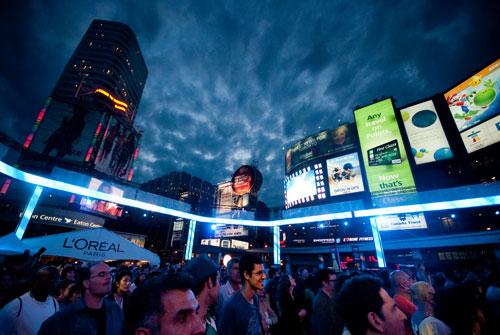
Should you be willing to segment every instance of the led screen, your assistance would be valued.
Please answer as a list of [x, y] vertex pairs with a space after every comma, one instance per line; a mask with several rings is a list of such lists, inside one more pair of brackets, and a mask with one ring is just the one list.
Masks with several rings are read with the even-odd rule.
[[[123, 208], [114, 203], [110, 202], [101, 200], [88, 199], [83, 197], [80, 204], [82, 209], [88, 211], [93, 211], [97, 212], [113, 217], [121, 216]], [[91, 190], [95, 190], [97, 191], [122, 197], [124, 193], [124, 191], [108, 183], [101, 180], [95, 178], [91, 178], [88, 188]]]
[[286, 174], [288, 174], [298, 166], [307, 161], [328, 155], [332, 155], [356, 148], [357, 147], [355, 123], [344, 125], [331, 130], [324, 131], [306, 138], [300, 141], [287, 151], [285, 159], [286, 165]]
[[[445, 98], [448, 104], [452, 116], [464, 142], [466, 149], [470, 153], [495, 143], [500, 142], [500, 125], [497, 116], [500, 116], [500, 100], [498, 96], [500, 85], [500, 60], [497, 60], [462, 83], [445, 94]], [[463, 133], [468, 130], [469, 132]]]
[[327, 165], [329, 190], [330, 190], [330, 196], [334, 196], [365, 191], [364, 190], [358, 155], [357, 153], [350, 154], [330, 159], [326, 161]]
[[396, 119], [393, 105], [391, 99], [387, 99], [359, 109], [354, 112], [369, 189], [373, 198], [396, 194], [415, 192], [416, 190], [415, 185]]
[[400, 111], [409, 140], [416, 165], [454, 158], [452, 152], [438, 116], [433, 102], [431, 100], [402, 109]]
[[317, 163], [312, 167], [307, 167], [297, 171], [285, 179], [285, 206], [287, 209], [293, 206], [320, 199], [326, 199], [325, 190], [325, 185], [326, 181], [324, 175], [323, 177], [322, 163]]

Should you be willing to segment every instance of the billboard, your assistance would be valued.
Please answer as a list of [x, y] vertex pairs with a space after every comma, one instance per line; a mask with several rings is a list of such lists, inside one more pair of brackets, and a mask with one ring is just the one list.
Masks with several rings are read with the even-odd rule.
[[[82, 197], [80, 204], [82, 210], [101, 213], [113, 218], [120, 217], [122, 214], [123, 208], [116, 203], [100, 200], [93, 199], [89, 199]], [[88, 189], [93, 190], [122, 197], [125, 191], [107, 182], [100, 180], [96, 178], [91, 178], [89, 184]]]
[[128, 125], [123, 124], [121, 120], [110, 118], [108, 122], [96, 157], [94, 161], [95, 169], [107, 174], [129, 180], [131, 180], [134, 165], [136, 160], [141, 139], [141, 135], [133, 128]]
[[379, 216], [374, 218], [380, 231], [404, 230], [409, 229], [426, 229], [427, 227], [425, 217], [423, 213], [416, 214], [407, 214], [393, 215]]
[[[470, 153], [495, 143], [500, 142], [500, 129], [497, 116], [500, 116], [500, 100], [497, 96], [500, 88], [500, 60], [497, 60], [448, 92], [444, 95], [456, 125], [460, 133], [467, 151]], [[470, 130], [465, 136], [463, 132]], [[481, 140], [483, 135], [486, 140]]]
[[285, 178], [285, 206], [287, 209], [293, 206], [312, 201], [326, 198], [325, 191], [325, 177], [324, 177], [321, 163], [314, 165], [313, 169], [309, 166], [300, 170]]
[[249, 193], [240, 195], [234, 193], [231, 182], [227, 183], [221, 184], [218, 187], [218, 213], [224, 213], [231, 212], [232, 209], [239, 208], [247, 207], [249, 204]]
[[453, 158], [451, 149], [443, 129], [434, 104], [432, 99], [400, 110], [401, 116], [404, 122], [404, 126], [408, 136], [414, 158], [417, 165]]
[[368, 186], [373, 198], [404, 193], [416, 192], [414, 180], [407, 157], [402, 140], [391, 99], [387, 99], [354, 111], [363, 159], [368, 182]]
[[345, 194], [360, 192], [364, 191], [363, 183], [358, 155], [357, 153], [350, 154], [330, 159], [326, 161], [328, 174], [328, 180], [330, 196], [344, 195]]
[[343, 125], [332, 130], [327, 130], [306, 138], [297, 143], [288, 150], [285, 159], [286, 165], [285, 169], [287, 175], [298, 166], [305, 162], [328, 155], [331, 155], [357, 148], [356, 132], [355, 123]]
[[231, 184], [232, 182], [232, 188], [235, 194], [240, 195], [247, 194], [251, 192], [256, 195], [262, 185], [262, 175], [258, 169], [252, 166], [247, 165], [243, 165], [233, 174]]
[[52, 157], [62, 158], [67, 160], [79, 162], [84, 162], [88, 151], [91, 146], [95, 134], [102, 116], [101, 112], [89, 110], [77, 104], [72, 104], [52, 99], [45, 109], [43, 118], [37, 118], [38, 125], [31, 141], [24, 145], [29, 145], [29, 149], [42, 154]]

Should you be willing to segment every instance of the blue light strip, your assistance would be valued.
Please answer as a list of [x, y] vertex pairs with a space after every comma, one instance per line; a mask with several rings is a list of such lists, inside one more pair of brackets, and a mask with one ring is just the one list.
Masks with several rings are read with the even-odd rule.
[[28, 225], [30, 219], [36, 206], [44, 187], [36, 186], [28, 203], [25, 209], [22, 217], [15, 231], [16, 236], [21, 240], [22, 239]]
[[196, 226], [196, 221], [194, 220], [190, 220], [189, 228], [188, 232], [186, 249], [185, 258], [185, 260], [189, 260], [193, 257], [191, 257], [193, 249], [194, 237]]
[[376, 220], [375, 218], [370, 218], [370, 221], [374, 240], [377, 257], [379, 267], [382, 268], [386, 267], [386, 263], [382, 245], [382, 241], [380, 235]]
[[274, 264], [280, 265], [280, 237], [279, 232], [280, 234], [280, 230], [279, 226], [274, 226], [273, 229], [273, 244], [274, 260]]

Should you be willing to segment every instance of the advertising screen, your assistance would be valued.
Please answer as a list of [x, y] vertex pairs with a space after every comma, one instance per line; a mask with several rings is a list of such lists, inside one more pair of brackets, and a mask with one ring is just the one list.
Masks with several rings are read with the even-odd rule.
[[322, 171], [322, 163], [314, 164], [313, 168], [309, 167], [304, 168], [287, 177], [285, 180], [285, 207], [289, 208], [293, 206], [312, 201], [326, 198], [325, 191], [325, 178]]
[[[470, 153], [485, 147], [494, 143], [500, 142], [500, 127], [497, 116], [500, 116], [500, 100], [498, 96], [500, 85], [500, 60], [497, 60], [462, 83], [445, 94], [445, 98], [448, 104], [451, 113], [464, 142], [466, 149]], [[465, 135], [462, 133], [470, 128], [470, 132]], [[487, 139], [483, 140], [482, 136]]]
[[402, 140], [391, 99], [387, 99], [359, 109], [354, 112], [369, 189], [373, 198], [397, 194], [415, 192], [416, 188]]
[[[115, 203], [110, 202], [101, 200], [89, 199], [82, 197], [80, 205], [82, 210], [88, 211], [92, 211], [101, 213], [111, 217], [120, 217], [122, 214], [123, 208]], [[101, 180], [95, 178], [91, 178], [88, 189], [102, 192], [118, 196], [123, 197], [124, 191], [108, 183]]]
[[330, 196], [334, 196], [365, 191], [364, 190], [358, 155], [357, 153], [350, 154], [330, 159], [326, 161], [327, 165], [329, 189], [330, 191]]
[[401, 109], [400, 111], [409, 140], [416, 165], [454, 158], [447, 139], [438, 116], [433, 101], [429, 100], [416, 105]]
[[101, 118], [101, 113], [88, 110], [80, 106], [59, 101], [53, 98], [51, 102], [47, 107], [45, 115], [38, 128], [29, 147], [33, 151], [52, 157], [62, 158], [68, 160], [80, 162], [84, 162], [88, 151]]
[[324, 131], [306, 138], [300, 141], [287, 151], [286, 156], [286, 174], [287, 174], [301, 164], [310, 160], [318, 158], [327, 155], [332, 155], [356, 148], [357, 147], [355, 123], [350, 123], [331, 130]]
[[131, 172], [135, 163], [140, 142], [141, 136], [135, 129], [125, 125], [118, 119], [110, 119], [107, 125], [99, 151], [95, 160], [95, 169], [104, 173], [114, 176], [129, 180], [131, 179]]
[[375, 218], [378, 228], [381, 231], [401, 230], [412, 229], [426, 229], [427, 227], [425, 217], [423, 213], [419, 213], [417, 214], [411, 214], [393, 215], [379, 216]]

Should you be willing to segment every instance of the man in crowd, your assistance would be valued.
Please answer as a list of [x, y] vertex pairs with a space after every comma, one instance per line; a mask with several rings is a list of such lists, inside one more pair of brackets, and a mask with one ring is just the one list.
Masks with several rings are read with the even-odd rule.
[[440, 320], [434, 317], [434, 296], [436, 292], [430, 284], [424, 281], [414, 283], [411, 287], [411, 298], [413, 303], [417, 306], [417, 310], [412, 314], [411, 323], [414, 333], [414, 334], [429, 335], [447, 335], [451, 333], [451, 329], [444, 323]]
[[278, 308], [277, 304], [278, 296], [278, 284], [280, 276], [280, 275], [279, 271], [275, 268], [271, 268], [268, 273], [270, 278], [266, 284], [265, 287], [265, 295], [266, 299], [269, 303], [270, 307], [272, 308], [276, 315], [278, 315]]
[[394, 301], [381, 286], [381, 282], [377, 279], [369, 276], [360, 276], [351, 278], [343, 285], [338, 298], [338, 307], [340, 314], [348, 329], [352, 335], [370, 335], [374, 334], [383, 335], [404, 335], [404, 322], [406, 318], [396, 305]]
[[124, 335], [125, 333], [123, 314], [120, 308], [116, 303], [104, 298], [111, 290], [111, 284], [112, 280], [109, 266], [104, 263], [98, 263], [86, 268], [82, 269], [81, 274], [82, 285], [84, 289], [83, 296], [57, 313], [52, 316], [43, 323], [38, 334], [40, 335], [67, 334], [82, 335], [87, 334], [110, 335]]
[[12, 335], [13, 334], [36, 334], [44, 321], [59, 310], [59, 305], [55, 298], [50, 295], [50, 292], [54, 290], [56, 282], [59, 277], [58, 271], [56, 267], [50, 266], [41, 269], [36, 273], [33, 289], [18, 298], [14, 299], [0, 310], [0, 334]]
[[255, 255], [251, 254], [246, 254], [240, 259], [239, 266], [240, 276], [243, 282], [242, 288], [231, 297], [227, 301], [222, 308], [219, 319], [218, 330], [218, 335], [258, 335], [262, 334], [261, 319], [258, 298], [256, 294], [256, 290], [263, 289], [265, 277], [266, 278], [261, 259]]
[[188, 273], [178, 272], [159, 276], [150, 280], [136, 289], [130, 297], [125, 308], [125, 318], [129, 335], [200, 335], [205, 333], [205, 327], [202, 321], [197, 317], [197, 312], [200, 307], [193, 293], [194, 283], [192, 278]]
[[404, 313], [407, 319], [405, 322], [405, 335], [413, 335], [413, 332], [411, 324], [411, 318], [412, 314], [416, 311], [417, 307], [411, 302], [410, 287], [415, 282], [405, 271], [396, 270], [391, 273], [390, 276], [394, 292], [394, 300], [399, 309]]
[[312, 323], [314, 335], [331, 334], [342, 334], [343, 326], [344, 326], [336, 310], [336, 303], [334, 299], [335, 283], [336, 276], [332, 270], [326, 269], [320, 269], [317, 274], [317, 278], [320, 289], [314, 299], [312, 306]]
[[230, 260], [227, 265], [227, 272], [228, 280], [225, 284], [221, 286], [221, 288], [219, 292], [218, 301], [216, 309], [216, 313], [219, 314], [222, 307], [227, 300], [241, 288], [241, 279], [239, 269], [239, 258], [235, 257]]
[[220, 266], [218, 266], [206, 255], [202, 255], [189, 261], [182, 271], [190, 274], [194, 278], [195, 283], [193, 292], [200, 306], [198, 313], [198, 317], [205, 323], [206, 331], [206, 335], [213, 335], [217, 334], [216, 322], [214, 318], [209, 312], [209, 308], [217, 303], [218, 296], [220, 288]]

